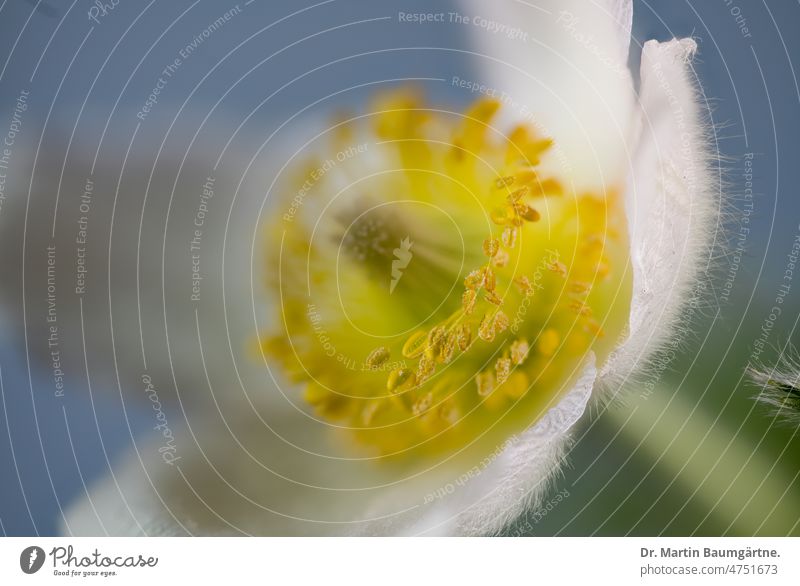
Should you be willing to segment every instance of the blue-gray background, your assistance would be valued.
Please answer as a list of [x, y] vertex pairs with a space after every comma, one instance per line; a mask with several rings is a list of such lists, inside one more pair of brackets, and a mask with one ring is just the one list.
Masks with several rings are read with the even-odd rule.
[[[734, 246], [744, 212], [742, 162], [746, 153], [754, 153], [754, 204], [744, 257], [738, 267], [729, 300], [721, 300], [718, 290], [693, 318], [694, 331], [658, 383], [659, 401], [638, 402], [636, 390], [627, 404], [605, 411], [579, 435], [568, 467], [546, 506], [521, 520], [510, 532], [530, 534], [798, 534], [800, 446], [793, 429], [777, 425], [750, 401], [756, 391], [741, 382], [741, 373], [775, 297], [800, 220], [797, 190], [800, 180], [800, 102], [794, 64], [800, 60], [800, 5], [793, 0], [747, 1], [635, 1], [634, 37], [638, 41], [693, 35], [701, 47], [696, 69], [716, 125], [729, 196], [726, 211], [729, 238]], [[47, 118], [48, 140], [64, 142], [80, 113], [79, 135], [96, 141], [112, 109], [135, 113], [152, 84], [154, 76], [185, 42], [218, 17], [232, 0], [120, 2], [89, 35], [88, 0], [65, 1], [3, 0], [0, 14], [0, 120], [9, 120], [19, 90], [29, 88], [32, 96], [20, 143], [34, 147]], [[124, 413], [117, 402], [97, 392], [92, 402], [78, 389], [55, 401], [43, 373], [28, 367], [22, 342], [3, 324], [0, 330], [0, 392], [0, 532], [9, 535], [54, 534], [63, 508], [112, 463], [151, 422], [144, 405], [128, 404]], [[405, 11], [448, 11], [454, 6], [446, 2], [333, 1], [287, 19], [255, 36], [205, 83], [198, 84], [206, 72], [241, 41], [271, 23], [315, 2], [282, 3], [256, 0], [246, 7], [246, 16], [216, 32], [181, 69], [158, 104], [159, 114], [168, 117], [195, 87], [194, 103], [213, 103], [264, 56], [291, 45], [226, 96], [221, 108], [233, 118], [297, 75], [332, 60], [379, 47], [464, 47], [464, 28], [399, 26], [396, 19], [335, 27]], [[464, 53], [432, 49], [422, 52], [399, 51], [389, 59], [368, 56], [319, 71], [279, 94], [255, 115], [275, 119], [292, 112], [321, 86], [328, 90], [390, 77], [443, 77], [471, 69]], [[800, 304], [794, 289], [769, 337], [771, 358], [793, 334]], [[734, 255], [721, 252], [714, 265], [718, 284], [727, 280]], [[109, 133], [129, 136], [134, 121], [114, 115]], [[432, 87], [435, 98], [464, 102], [452, 89]], [[750, 37], [739, 29], [744, 18]]]

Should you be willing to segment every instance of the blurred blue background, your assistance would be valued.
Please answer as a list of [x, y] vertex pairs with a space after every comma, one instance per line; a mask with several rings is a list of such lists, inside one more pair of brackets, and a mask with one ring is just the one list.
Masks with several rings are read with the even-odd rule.
[[[729, 295], [711, 290], [691, 318], [693, 333], [682, 340], [677, 358], [655, 377], [656, 392], [645, 401], [635, 388], [624, 405], [614, 405], [583, 426], [571, 454], [571, 463], [553, 491], [568, 495], [521, 519], [508, 533], [543, 535], [800, 534], [800, 445], [796, 429], [780, 425], [750, 400], [757, 391], [741, 379], [775, 297], [800, 220], [800, 175], [800, 95], [794, 64], [800, 60], [800, 5], [794, 1], [747, 2], [662, 0], [635, 2], [634, 41], [691, 35], [699, 41], [698, 78], [712, 115], [727, 195], [725, 237], [730, 246], [708, 265], [720, 287], [737, 266]], [[445, 77], [471, 69], [464, 53], [434, 49], [466, 46], [462, 27], [408, 27], [391, 20], [375, 20], [401, 10], [451, 11], [450, 2], [351, 1], [305, 2], [241, 1], [242, 12], [205, 41], [170, 81], [152, 115], [155, 120], [170, 120], [191, 93], [192, 104], [215, 104], [228, 90], [218, 114], [234, 121], [296, 75], [339, 58], [378, 48], [430, 47], [423, 51], [399, 50], [387, 55], [367, 55], [316, 71], [270, 99], [269, 108], [256, 109], [250, 127], [293, 113], [320, 85], [329, 91], [379, 79], [407, 77]], [[88, 144], [130, 135], [136, 125], [135, 116], [159, 72], [188, 41], [236, 3], [228, 1], [154, 1], [146, 4], [122, 1], [95, 24], [88, 19], [89, 1], [3, 0], [0, 9], [0, 127], [10, 120], [21, 89], [31, 92], [17, 148], [35, 149], [39, 140], [57, 151], [73, 133]], [[78, 383], [84, 373], [72, 373], [64, 398], [54, 398], [47, 375], [31, 363], [7, 322], [0, 327], [0, 532], [7, 535], [54, 535], [63, 508], [111, 465], [152, 422], [148, 407], [121, 398]], [[795, 332], [800, 306], [797, 283], [770, 333], [766, 359], [774, 359]], [[753, 153], [754, 201], [741, 263], [733, 255], [745, 210], [743, 160]], [[433, 84], [426, 86], [434, 98], [464, 104], [464, 94]], [[237, 79], [273, 52], [275, 57], [235, 86]], [[158, 136], [164, 128], [142, 125], [142, 136]], [[343, 107], [353, 102], [353, 95], [345, 93], [333, 100]], [[0, 214], [0, 230], [6, 229], [11, 216]], [[639, 67], [636, 47], [630, 65]], [[225, 64], [203, 79], [221, 59]]]

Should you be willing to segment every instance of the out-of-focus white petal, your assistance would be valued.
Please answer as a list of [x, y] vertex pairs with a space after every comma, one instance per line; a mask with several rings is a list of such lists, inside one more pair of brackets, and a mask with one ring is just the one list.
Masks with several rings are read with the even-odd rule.
[[[259, 257], [251, 267], [251, 250], [261, 251], [261, 210], [269, 204], [266, 190], [284, 158], [275, 156], [274, 148], [293, 152], [319, 120], [311, 119], [299, 131], [285, 132], [269, 143], [263, 137], [231, 136], [232, 123], [199, 130], [193, 124], [174, 126], [162, 149], [135, 148], [108, 136], [94, 162], [96, 146], [76, 136], [66, 162], [60, 147], [45, 144], [37, 154], [34, 179], [16, 172], [6, 187], [14, 196], [3, 207], [3, 226], [0, 232], [0, 272], [0, 318], [13, 339], [29, 341], [26, 350], [34, 367], [52, 370], [52, 349], [48, 344], [51, 311], [57, 318], [59, 361], [66, 385], [65, 395], [88, 396], [88, 384], [96, 396], [120, 395], [150, 409], [141, 379], [146, 372], [157, 388], [160, 402], [175, 404], [177, 398], [187, 408], [219, 402], [244, 400], [239, 379], [253, 402], [274, 398], [257, 390], [267, 373], [264, 364], [247, 353], [262, 327], [250, 301], [264, 289], [264, 277]], [[34, 153], [15, 150], [20, 170], [33, 166]], [[55, 284], [52, 300], [46, 293], [50, 276]], [[210, 183], [213, 196], [202, 199], [205, 184]], [[53, 248], [54, 266], [50, 267], [46, 246]], [[188, 115], [190, 123], [201, 119], [200, 115]], [[205, 133], [188, 146], [197, 131]], [[53, 229], [56, 193], [58, 206]], [[23, 271], [23, 234], [26, 240]], [[229, 137], [232, 144], [221, 153]]]
[[[632, 11], [631, 0], [534, 0], [527, 2], [516, 0], [499, 0], [489, 3], [478, 0], [463, 0], [464, 11], [472, 18], [473, 44], [481, 55], [475, 59], [479, 81], [497, 89], [507, 106], [505, 115], [537, 124], [543, 133], [555, 139], [556, 146], [549, 158], [543, 160], [544, 168], [565, 175], [577, 190], [614, 184], [626, 165], [629, 130], [634, 93], [627, 63]], [[509, 29], [519, 29], [524, 36], [506, 34]]]
[[708, 146], [708, 138], [691, 62], [698, 46], [692, 39], [683, 39], [660, 43], [652, 41], [645, 43], [642, 53], [639, 128], [626, 191], [626, 209], [629, 220], [634, 284], [629, 336], [601, 370], [601, 382], [615, 386], [644, 365], [649, 357], [671, 337], [682, 310], [688, 307], [693, 287], [708, 261], [707, 254], [713, 238], [719, 202], [714, 197], [710, 166], [712, 159]]

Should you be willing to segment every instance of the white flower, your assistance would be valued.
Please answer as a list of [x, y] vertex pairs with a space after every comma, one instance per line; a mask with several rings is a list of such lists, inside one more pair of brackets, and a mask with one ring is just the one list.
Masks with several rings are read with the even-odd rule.
[[[411, 436], [389, 431], [378, 437], [370, 427], [362, 443], [378, 449], [377, 455], [332, 430], [354, 426], [359, 417], [369, 424], [374, 411], [359, 406], [370, 397], [333, 397], [309, 381], [348, 385], [311, 345], [328, 343], [333, 333], [298, 323], [328, 318], [330, 298], [319, 300], [324, 316], [307, 315], [281, 298], [286, 333], [261, 344], [268, 357], [281, 356], [284, 368], [308, 385], [306, 399], [319, 409], [312, 414], [294, 386], [268, 381], [283, 369], [260, 371], [267, 401], [236, 408], [205, 407], [188, 414], [186, 424], [170, 420], [173, 451], [162, 438], [140, 448], [67, 512], [65, 530], [72, 533], [151, 534], [422, 534], [475, 535], [496, 533], [541, 497], [557, 470], [573, 428], [592, 399], [612, 396], [669, 337], [702, 266], [716, 216], [704, 119], [691, 64], [697, 45], [690, 39], [644, 44], [638, 95], [627, 67], [632, 10], [630, 1], [541, 1], [536, 6], [510, 1], [462, 3], [463, 14], [473, 16], [475, 78], [501, 102], [499, 120], [485, 101], [469, 111], [456, 148], [493, 158], [498, 148], [469, 118], [507, 132], [514, 124], [535, 124], [540, 136], [552, 137], [555, 146], [525, 153], [537, 179], [552, 178], [536, 209], [509, 203], [508, 217], [492, 218], [505, 229], [501, 240], [487, 238], [483, 249], [492, 266], [503, 267], [496, 254], [529, 261], [541, 252], [513, 242], [518, 230], [532, 238], [561, 219], [577, 219], [602, 232], [602, 253], [588, 265], [576, 253], [566, 265], [557, 258], [546, 260], [549, 284], [581, 270], [594, 272], [583, 294], [598, 289], [594, 322], [587, 304], [573, 302], [573, 325], [592, 332], [591, 341], [569, 333], [545, 333], [530, 344], [522, 337], [510, 341], [511, 353], [491, 355], [492, 365], [474, 375], [479, 395], [492, 404], [501, 388], [508, 406], [526, 394], [531, 371], [508, 372], [536, 350], [543, 364], [570, 340], [582, 348], [554, 361], [557, 381], [541, 383], [546, 392], [522, 421], [507, 421], [496, 411], [486, 429], [471, 426], [437, 445], [442, 422], [459, 420], [463, 402]], [[425, 255], [425, 236], [438, 244], [446, 241], [447, 222], [401, 211], [387, 217], [393, 222], [406, 222], [422, 242], [399, 231], [394, 254], [359, 232], [347, 243], [349, 226], [368, 232], [374, 225], [358, 223], [359, 214], [386, 201], [372, 192], [358, 198], [345, 196], [332, 203], [334, 221], [317, 224], [329, 204], [310, 195], [290, 212], [290, 221], [357, 253], [366, 272], [348, 275], [342, 306], [351, 310], [357, 326], [374, 325], [377, 333], [392, 318], [384, 303], [369, 308], [375, 293], [357, 294], [371, 286], [370, 262], [397, 261], [385, 295], [407, 296], [426, 308], [424, 291], [437, 289], [437, 277], [448, 274], [450, 258], [431, 260], [428, 277], [413, 277], [414, 254]], [[428, 140], [453, 138], [446, 117], [408, 118], [403, 107], [401, 117], [385, 116], [403, 96], [371, 112], [380, 119], [377, 136], [357, 126], [351, 130], [370, 145], [362, 158], [345, 153], [339, 163], [324, 171], [326, 189], [345, 192], [364, 178], [401, 168], [406, 175], [379, 185], [389, 188], [417, 181], [408, 174], [418, 151], [383, 145], [376, 138], [405, 140], [410, 123]], [[388, 376], [388, 388], [421, 420], [437, 395], [404, 393], [435, 372], [443, 372], [460, 342], [436, 327], [426, 330], [427, 350], [415, 367], [397, 367]], [[309, 274], [322, 282], [339, 257], [289, 233], [271, 249], [293, 257], [308, 254]], [[491, 304], [495, 286], [481, 269], [468, 277], [460, 319], [471, 313], [477, 291], [484, 291]], [[475, 329], [487, 352], [504, 349], [494, 338], [513, 325], [499, 316]], [[481, 256], [466, 210], [448, 210], [467, 237], [467, 263]], [[242, 283], [229, 283], [228, 307], [249, 307], [249, 278], [242, 274]], [[396, 357], [389, 344], [375, 348], [366, 363], [376, 369]], [[385, 461], [434, 439], [430, 453], [385, 465]], [[290, 281], [288, 292], [301, 297], [304, 271], [275, 272]], [[497, 180], [501, 200], [526, 171]], [[615, 199], [619, 199], [620, 245], [611, 244]], [[442, 158], [442, 172], [465, 182], [475, 181], [475, 172], [445, 171], [449, 159]], [[612, 265], [610, 285], [594, 284], [604, 259]], [[196, 366], [214, 387], [216, 362], [208, 361]], [[574, 203], [601, 206], [573, 218], [567, 210]], [[536, 376], [552, 375], [554, 367], [536, 366]], [[558, 311], [560, 300], [534, 300]], [[573, 226], [575, 240], [592, 236]], [[452, 152], [432, 148], [434, 160]], [[516, 26], [528, 36], [505, 34]], [[517, 136], [511, 144], [536, 145]], [[394, 418], [400, 407], [382, 407]], [[368, 348], [352, 343], [366, 359]], [[286, 294], [283, 281], [272, 288]], [[403, 356], [418, 358], [405, 346]], [[630, 309], [621, 320], [618, 308]], [[607, 195], [593, 199], [584, 193]]]

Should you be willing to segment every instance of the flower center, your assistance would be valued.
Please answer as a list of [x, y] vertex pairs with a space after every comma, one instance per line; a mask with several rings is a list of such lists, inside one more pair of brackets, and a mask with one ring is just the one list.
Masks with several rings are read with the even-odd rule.
[[279, 199], [286, 208], [269, 223], [268, 289], [275, 294], [276, 326], [260, 340], [265, 355], [280, 362], [292, 379], [305, 385], [304, 399], [317, 415], [383, 456], [451, 452], [471, 442], [505, 438], [530, 426], [570, 388], [590, 350], [602, 363], [627, 325], [631, 289], [624, 210], [615, 188], [595, 193], [572, 193], [563, 177], [543, 176], [538, 163], [554, 145], [523, 123], [504, 134], [490, 124], [501, 105], [493, 100], [480, 99], [462, 114], [427, 108], [414, 92], [399, 91], [379, 98], [367, 114], [335, 125], [325, 138], [328, 156], [306, 160], [298, 166], [292, 183]]

